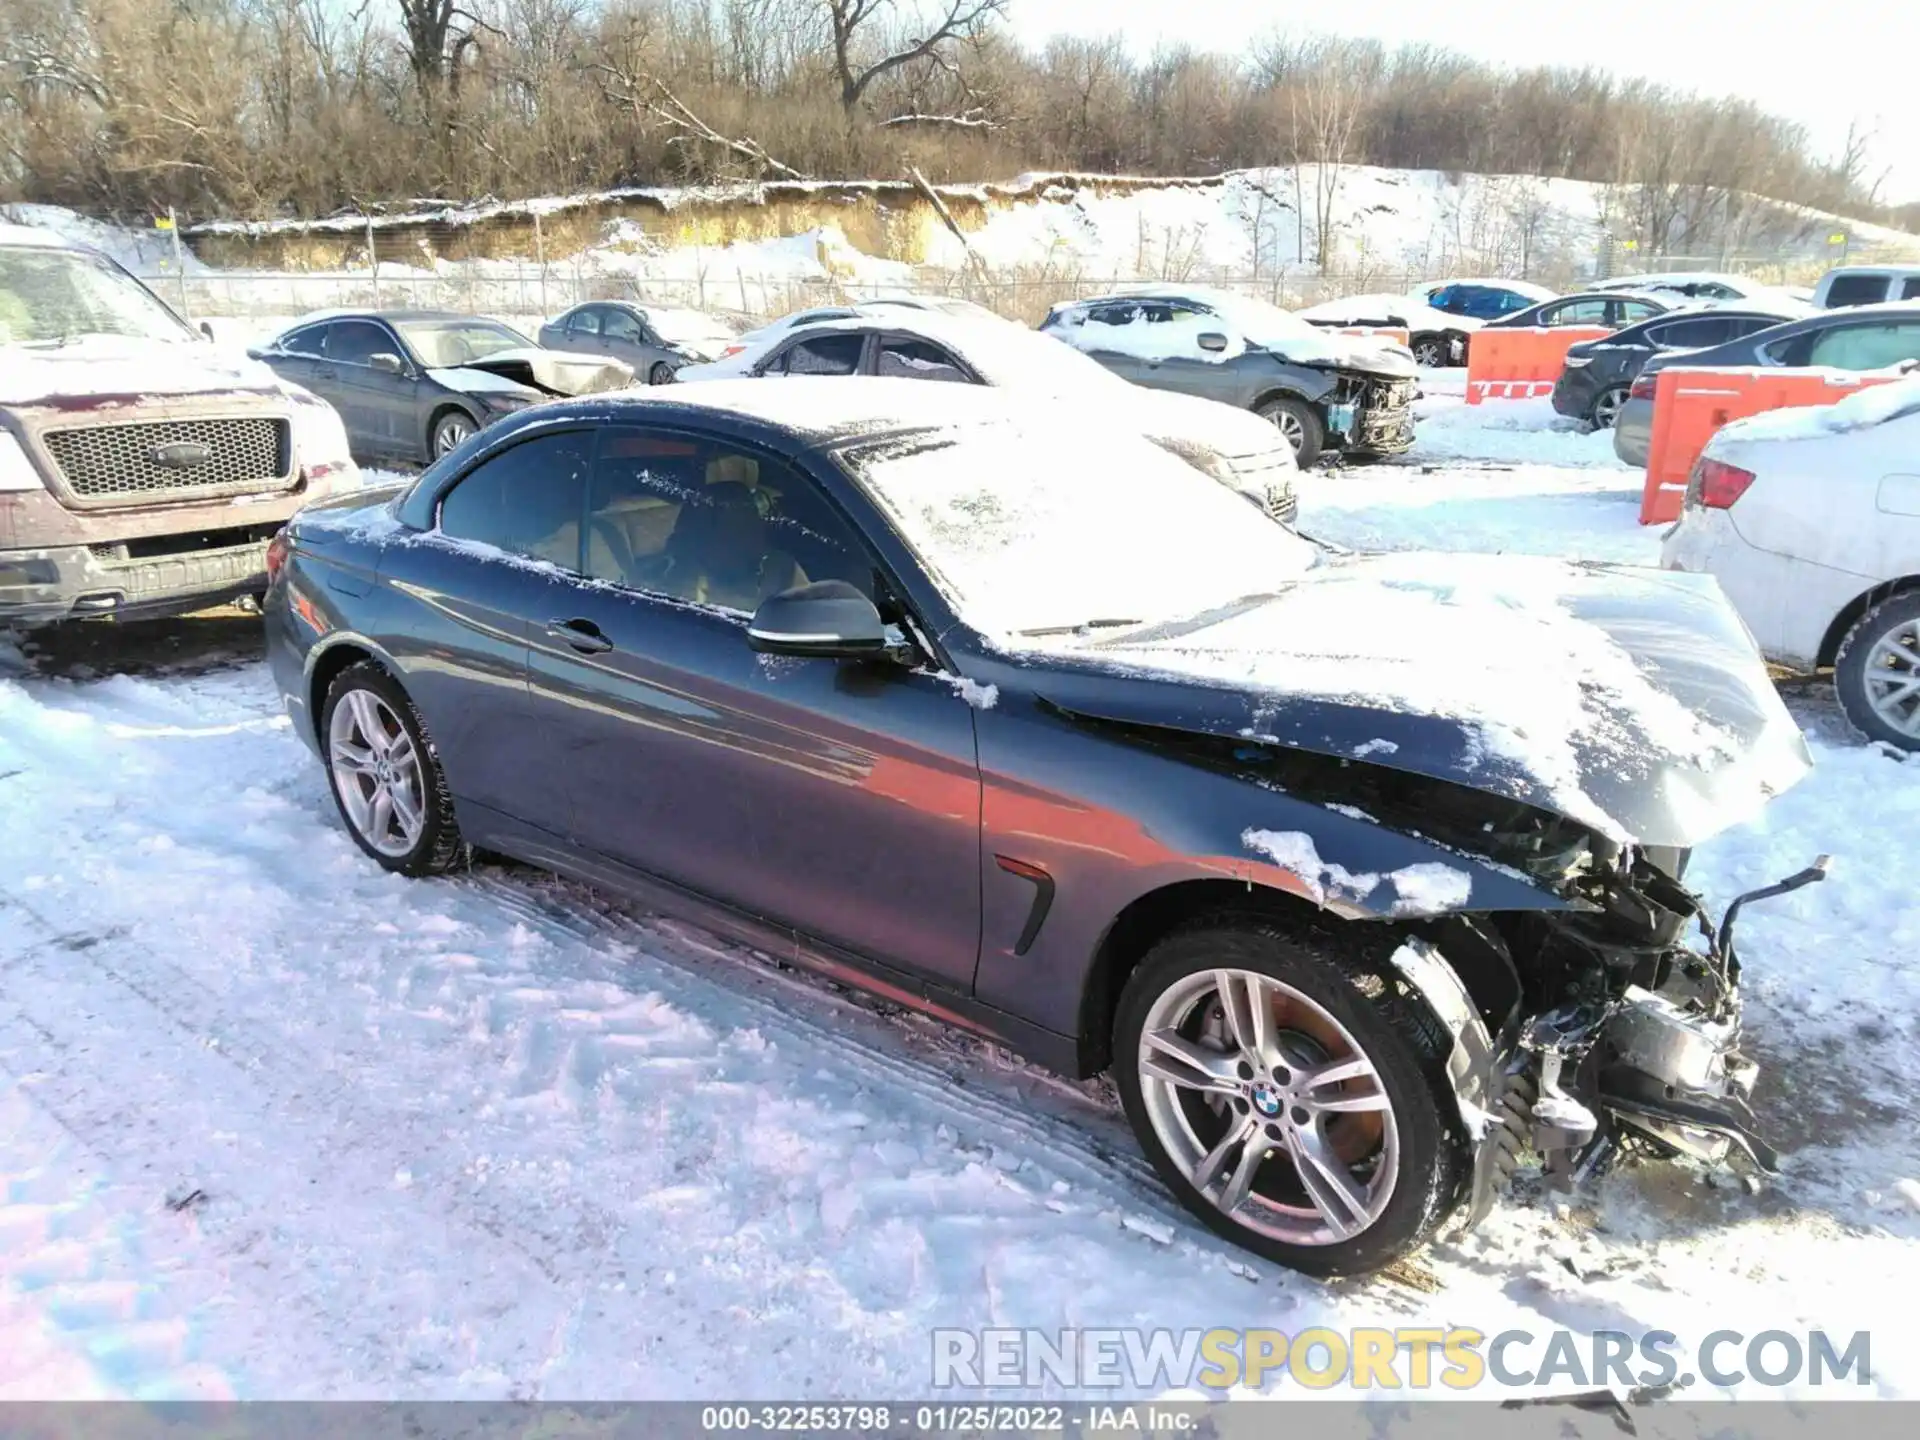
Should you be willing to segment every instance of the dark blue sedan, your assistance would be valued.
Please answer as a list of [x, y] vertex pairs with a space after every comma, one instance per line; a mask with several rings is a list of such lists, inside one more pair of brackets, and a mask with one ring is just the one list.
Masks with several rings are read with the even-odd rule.
[[1175, 1195], [1209, 1226], [1268, 1257], [1321, 1275], [1367, 1272], [1419, 1246], [1456, 1209], [1479, 1215], [1529, 1145], [1558, 1165], [1596, 1166], [1628, 1132], [1702, 1159], [1772, 1163], [1746, 1112], [1731, 931], [1689, 948], [1701, 904], [1681, 883], [1689, 848], [1800, 778], [1808, 753], [1739, 621], [1713, 583], [1507, 557], [1330, 557], [1181, 460], [1089, 413], [991, 388], [839, 378], [713, 383], [534, 405], [467, 439], [404, 489], [303, 510], [272, 546], [266, 618], [272, 667], [297, 732], [319, 755], [347, 831], [373, 861], [407, 876], [446, 872], [481, 847], [695, 918], [739, 942], [985, 1034], [1074, 1076], [1111, 1068], [1139, 1141]]

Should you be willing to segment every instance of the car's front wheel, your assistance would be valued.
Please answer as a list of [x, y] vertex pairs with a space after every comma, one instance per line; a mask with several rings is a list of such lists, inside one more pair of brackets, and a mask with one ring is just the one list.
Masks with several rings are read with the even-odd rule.
[[1835, 664], [1835, 689], [1838, 700], [1851, 723], [1864, 735], [1904, 750], [1920, 750], [1920, 592], [1907, 591], [1880, 602], [1859, 619], [1842, 642]]
[[1269, 399], [1256, 406], [1255, 413], [1276, 426], [1293, 451], [1297, 466], [1305, 469], [1318, 459], [1324, 444], [1324, 427], [1317, 413], [1307, 403], [1292, 397], [1282, 396]]
[[343, 820], [358, 845], [385, 868], [405, 875], [422, 876], [448, 871], [466, 855], [444, 775], [420, 717], [403, 688], [378, 664], [366, 660], [344, 669], [330, 686], [322, 714], [321, 731], [330, 785]]
[[435, 422], [431, 435], [431, 458], [436, 460], [454, 450], [476, 432], [476, 425], [473, 419], [463, 412], [455, 410], [441, 415]]
[[648, 374], [648, 381], [650, 385], [658, 386], [672, 383], [674, 379], [674, 372], [671, 366], [663, 361], [654, 363]]
[[1446, 1037], [1385, 961], [1394, 938], [1382, 932], [1362, 942], [1318, 928], [1298, 936], [1257, 918], [1216, 920], [1178, 931], [1159, 942], [1132, 973], [1119, 1004], [1114, 1035], [1115, 1072], [1128, 1118], [1154, 1166], [1188, 1209], [1220, 1234], [1281, 1264], [1322, 1277], [1378, 1270], [1426, 1242], [1457, 1204], [1470, 1167], [1470, 1145], [1442, 1069]]

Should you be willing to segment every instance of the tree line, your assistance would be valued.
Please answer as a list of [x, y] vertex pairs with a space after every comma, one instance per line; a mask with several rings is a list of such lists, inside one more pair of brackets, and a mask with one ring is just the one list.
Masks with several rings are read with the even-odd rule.
[[1736, 224], [1751, 195], [1855, 214], [1881, 213], [1864, 142], [1853, 136], [1839, 156], [1817, 156], [1803, 128], [1748, 101], [1705, 98], [1587, 68], [1502, 69], [1440, 49], [1280, 31], [1241, 56], [1173, 46], [1136, 58], [1118, 36], [1021, 46], [1004, 23], [1015, 0], [9, 0], [0, 10], [0, 195], [122, 214], [176, 208], [188, 217], [314, 215], [387, 203], [752, 179], [896, 177], [916, 170], [936, 181], [981, 180], [1052, 169], [1180, 176], [1270, 164], [1309, 168], [1328, 207], [1342, 167], [1358, 164], [1572, 178], [1616, 185], [1632, 196], [1627, 223], [1650, 252]]

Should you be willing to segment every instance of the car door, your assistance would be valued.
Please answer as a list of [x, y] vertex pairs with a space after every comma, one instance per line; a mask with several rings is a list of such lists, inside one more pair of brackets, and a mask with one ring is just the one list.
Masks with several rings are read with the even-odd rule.
[[755, 654], [745, 634], [750, 613], [764, 596], [806, 581], [840, 579], [876, 594], [875, 564], [863, 542], [811, 475], [779, 456], [720, 438], [620, 425], [601, 429], [578, 565], [588, 579], [532, 638], [531, 677], [540, 733], [560, 737], [578, 843], [642, 871], [838, 947], [962, 990], [970, 987], [979, 949], [979, 780], [971, 707], [935, 674], [895, 663], [778, 659]]
[[623, 307], [603, 306], [601, 335], [604, 353], [612, 355], [633, 367], [637, 376], [646, 379], [653, 364], [664, 358], [664, 352], [651, 343], [647, 329], [636, 316]]
[[[370, 320], [340, 320], [327, 327], [325, 365], [332, 373], [331, 382], [342, 398], [337, 402], [356, 452], [388, 457], [403, 453], [413, 459], [418, 374], [397, 336], [386, 326]], [[374, 356], [392, 356], [401, 367], [398, 373], [374, 367]]]
[[1129, 342], [1128, 337], [1136, 325], [1146, 323], [1142, 303], [1134, 301], [1114, 301], [1090, 306], [1078, 330], [1078, 336], [1071, 343], [1084, 350], [1114, 374], [1135, 384], [1150, 384], [1149, 363]]
[[[1244, 341], [1224, 319], [1201, 307], [1156, 300], [1142, 304], [1142, 321], [1147, 344], [1143, 347], [1139, 384], [1239, 405], [1242, 372], [1235, 362], [1246, 353]], [[1199, 343], [1201, 335], [1218, 335], [1226, 343], [1221, 350], [1205, 350]]]
[[406, 686], [434, 739], [456, 800], [562, 835], [570, 823], [568, 784], [559, 769], [556, 738], [536, 725], [528, 689], [527, 656], [529, 629], [568, 612], [573, 582], [556, 564], [578, 557], [578, 527], [592, 458], [592, 432], [583, 428], [539, 433], [481, 459], [441, 498], [434, 528], [404, 548], [382, 573], [382, 583], [409, 599], [405, 624], [383, 642], [403, 670]]
[[543, 347], [573, 352], [591, 352], [600, 342], [600, 307], [588, 305], [578, 307], [563, 317], [562, 323], [543, 327], [540, 338]]
[[310, 325], [285, 333], [260, 352], [275, 373], [326, 398], [317, 371], [323, 366], [324, 326]]

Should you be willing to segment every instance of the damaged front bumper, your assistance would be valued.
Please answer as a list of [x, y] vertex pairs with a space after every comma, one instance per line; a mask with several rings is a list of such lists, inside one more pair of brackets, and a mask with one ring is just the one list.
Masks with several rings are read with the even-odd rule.
[[[1673, 946], [1661, 957], [1659, 985], [1626, 984], [1609, 1002], [1565, 1004], [1520, 1021], [1517, 1011], [1495, 1037], [1480, 1019], [1440, 1005], [1434, 1007], [1457, 1037], [1449, 1073], [1476, 1144], [1472, 1200], [1464, 1218], [1469, 1228], [1483, 1218], [1523, 1150], [1536, 1151], [1552, 1184], [1575, 1185], [1602, 1171], [1631, 1142], [1710, 1167], [1724, 1166], [1755, 1176], [1777, 1173], [1780, 1157], [1760, 1135], [1749, 1102], [1758, 1068], [1741, 1050], [1739, 963], [1733, 940], [1733, 924], [1745, 903], [1786, 893], [1825, 879], [1828, 858], [1795, 875], [1735, 899], [1717, 929], [1700, 919], [1704, 950]], [[1420, 986], [1432, 1005], [1435, 985]]]

